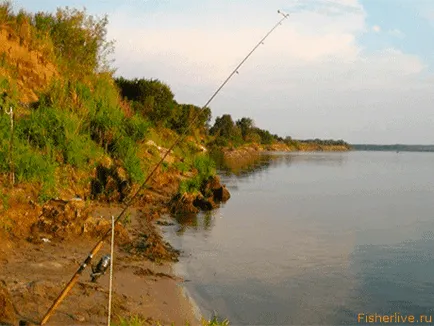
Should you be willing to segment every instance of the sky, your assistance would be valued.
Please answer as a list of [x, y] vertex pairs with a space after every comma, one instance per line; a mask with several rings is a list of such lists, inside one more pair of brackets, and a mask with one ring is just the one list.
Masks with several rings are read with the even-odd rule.
[[277, 13], [278, 9], [291, 14], [251, 56], [210, 105], [214, 118], [228, 112], [235, 119], [251, 116], [257, 126], [283, 136], [290, 136], [296, 139], [320, 138], [327, 139], [343, 139], [351, 143], [394, 144], [434, 144], [434, 1], [429, 0], [102, 0], [15, 0], [15, 6], [30, 11], [53, 11], [58, 7], [86, 8], [90, 14], [101, 15], [107, 14], [109, 19], [108, 38], [115, 40], [114, 65], [117, 69], [116, 75], [128, 78], [157, 78], [170, 86], [178, 102], [203, 106], [214, 92], [238, 64], [258, 42], [282, 17]]

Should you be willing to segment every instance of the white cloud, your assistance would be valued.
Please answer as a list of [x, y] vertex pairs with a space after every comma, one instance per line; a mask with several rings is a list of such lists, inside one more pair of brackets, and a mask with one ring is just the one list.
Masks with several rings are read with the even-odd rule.
[[377, 25], [375, 25], [372, 27], [372, 31], [377, 32], [375, 33], [379, 33], [381, 31], [381, 27]]
[[[211, 13], [205, 13], [201, 16], [181, 15], [177, 13], [158, 17], [157, 29], [150, 26], [126, 26], [124, 22], [129, 19], [130, 13], [119, 13], [111, 17], [110, 37], [117, 40], [116, 57], [123, 70], [128, 65], [143, 65], [143, 69], [147, 69], [146, 62], [157, 61], [149, 66], [161, 65], [177, 67], [178, 72], [171, 69], [172, 80], [178, 76], [184, 79], [188, 76], [196, 80], [201, 76], [211, 82], [222, 79], [259, 40], [276, 21], [279, 16], [265, 15], [266, 11], [262, 12], [263, 19], [258, 19], [258, 12], [246, 6], [242, 7], [238, 4], [237, 11], [247, 13], [242, 17], [234, 17], [232, 11], [219, 19], [215, 19]], [[341, 14], [337, 17], [305, 10], [295, 12], [281, 27], [265, 41], [265, 46], [257, 51], [254, 58], [256, 62], [274, 60], [292, 62], [296, 64], [307, 64], [333, 58], [345, 61], [352, 60], [357, 56], [359, 49], [356, 44], [354, 34], [363, 30], [364, 13], [360, 11]], [[326, 2], [350, 5], [354, 6], [356, 1], [337, 0]], [[174, 26], [167, 29], [167, 24]], [[206, 22], [200, 29], [201, 24]]]
[[[248, 3], [212, 2], [213, 8], [189, 7], [182, 12], [160, 12], [148, 14], [134, 14], [131, 10], [112, 14], [109, 35], [117, 40], [116, 56], [119, 73], [129, 77], [159, 78], [170, 84], [179, 101], [202, 105], [223, 80], [279, 18], [270, 8], [280, 8], [291, 13], [291, 17], [280, 26], [250, 58], [230, 83], [211, 105], [214, 117], [229, 111], [236, 118], [247, 115], [260, 122], [260, 126], [282, 134], [289, 134], [298, 137], [321, 137], [342, 138], [357, 142], [379, 138], [393, 110], [401, 110], [402, 116], [415, 117], [407, 111], [417, 98], [420, 111], [426, 109], [434, 99], [429, 90], [433, 83], [428, 80], [421, 81], [420, 75], [426, 67], [419, 57], [391, 48], [368, 54], [357, 41], [357, 36], [369, 30], [366, 24], [366, 13], [356, 0], [295, 1], [291, 2], [280, 0], [266, 2], [252, 0]], [[404, 141], [412, 141], [409, 132], [400, 132], [393, 136], [405, 137]], [[415, 134], [420, 139], [426, 132], [419, 128]], [[362, 139], [363, 129], [374, 128]], [[396, 29], [387, 32], [398, 37], [400, 31]], [[426, 118], [420, 118], [419, 124], [426, 124]], [[375, 116], [375, 124], [371, 119]]]
[[405, 36], [405, 35], [401, 30], [397, 29], [392, 29], [388, 31], [388, 35], [389, 34], [395, 37], [400, 38], [404, 38]]

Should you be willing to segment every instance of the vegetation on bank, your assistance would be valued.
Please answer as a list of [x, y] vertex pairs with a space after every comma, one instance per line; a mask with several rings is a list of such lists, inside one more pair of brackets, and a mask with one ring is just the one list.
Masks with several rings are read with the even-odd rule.
[[[108, 58], [113, 49], [113, 43], [106, 39], [107, 18], [94, 18], [83, 11], [72, 9], [58, 9], [56, 13], [41, 13], [31, 14], [21, 10], [15, 13], [10, 2], [2, 2], [0, 6], [0, 108], [0, 172], [5, 176], [14, 174], [15, 184], [31, 183], [39, 187], [39, 196], [42, 201], [57, 195], [62, 188], [68, 187], [66, 180], [60, 178], [61, 171], [67, 168], [82, 171], [91, 179], [95, 169], [102, 161], [108, 159], [125, 170], [129, 183], [142, 183], [148, 170], [161, 156], [160, 150], [168, 147], [178, 134], [186, 131], [192, 118], [200, 110], [196, 106], [176, 103], [173, 93], [167, 85], [157, 80], [127, 80], [120, 78], [115, 79]], [[206, 132], [211, 114], [207, 108], [188, 130], [188, 138], [175, 149], [173, 167], [185, 171], [202, 168], [204, 159], [195, 157], [203, 151], [199, 145]], [[14, 114], [13, 127], [8, 113], [11, 108]], [[161, 167], [166, 170], [171, 167], [167, 163]], [[37, 79], [34, 75], [43, 75], [44, 79]]]
[[272, 134], [267, 130], [262, 129], [256, 126], [252, 118], [244, 117], [238, 120], [234, 121], [231, 115], [226, 114], [219, 117], [217, 117], [214, 124], [209, 130], [210, 139], [208, 144], [212, 147], [228, 147], [237, 148], [248, 144], [267, 145], [279, 144], [288, 146], [291, 150], [301, 150], [312, 147], [312, 145], [322, 148], [337, 146], [341, 146], [350, 149], [350, 145], [342, 140], [323, 140], [319, 139], [307, 140], [296, 140], [289, 136], [284, 138], [276, 134]]
[[[155, 79], [128, 79], [114, 76], [114, 70], [109, 59], [115, 44], [106, 38], [108, 17], [97, 18], [87, 14], [84, 10], [68, 9], [58, 9], [55, 13], [14, 11], [10, 1], [3, 1], [0, 5], [0, 133], [0, 173], [4, 176], [0, 181], [6, 186], [8, 177], [13, 177], [15, 184], [30, 183], [36, 187], [39, 199], [43, 201], [56, 196], [64, 189], [70, 188], [72, 181], [64, 177], [66, 171], [79, 171], [84, 177], [78, 181], [83, 189], [90, 184], [100, 192], [104, 192], [105, 185], [99, 181], [91, 183], [99, 172], [110, 173], [109, 168], [97, 170], [108, 159], [114, 167], [123, 169], [124, 173], [116, 172], [116, 178], [132, 186], [143, 181], [151, 166], [156, 163], [175, 139], [181, 134], [186, 137], [174, 150], [170, 163], [164, 163], [161, 168], [164, 172], [171, 168], [183, 173], [195, 172], [195, 176], [181, 183], [180, 192], [196, 192], [206, 179], [215, 174], [215, 165], [205, 153], [205, 147], [237, 147], [247, 144], [287, 144], [299, 149], [304, 143], [275, 135], [266, 130], [256, 127], [252, 119], [245, 117], [235, 121], [227, 114], [217, 118], [211, 126], [211, 110], [191, 104], [178, 103], [169, 85]], [[10, 109], [14, 112], [13, 129], [9, 113]]]

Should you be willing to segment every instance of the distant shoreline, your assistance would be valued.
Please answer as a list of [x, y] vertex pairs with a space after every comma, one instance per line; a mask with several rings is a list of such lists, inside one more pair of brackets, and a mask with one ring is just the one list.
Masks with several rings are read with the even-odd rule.
[[359, 151], [387, 151], [410, 152], [434, 152], [434, 145], [405, 145], [401, 144], [387, 145], [360, 144], [350, 144], [352, 150]]

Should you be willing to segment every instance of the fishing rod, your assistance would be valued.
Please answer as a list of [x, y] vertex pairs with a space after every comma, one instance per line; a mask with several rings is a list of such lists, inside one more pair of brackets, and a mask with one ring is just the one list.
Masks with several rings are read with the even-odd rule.
[[[213, 94], [201, 109], [200, 109], [187, 126], [183, 133], [178, 137], [155, 166], [144, 181], [131, 198], [126, 201], [124, 208], [114, 221], [118, 223], [124, 215], [134, 200], [144, 188], [152, 176], [174, 148], [177, 145], [186, 137], [189, 130], [220, 91], [228, 82], [232, 78], [234, 74], [238, 74], [238, 70], [247, 60], [264, 41], [283, 21], [289, 17], [289, 15], [279, 10], [278, 11], [283, 17], [259, 42], [248, 54], [231, 73]], [[53, 303], [41, 321], [40, 325], [45, 325], [51, 316], [78, 280], [79, 277], [85, 269], [91, 262], [93, 257], [98, 253], [107, 237], [111, 234], [111, 227], [101, 238], [91, 251], [59, 295]]]

